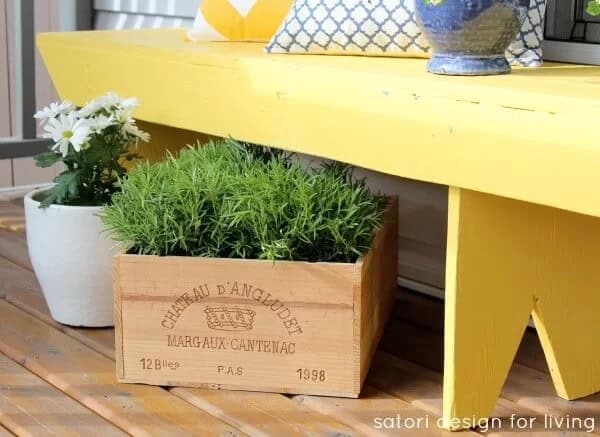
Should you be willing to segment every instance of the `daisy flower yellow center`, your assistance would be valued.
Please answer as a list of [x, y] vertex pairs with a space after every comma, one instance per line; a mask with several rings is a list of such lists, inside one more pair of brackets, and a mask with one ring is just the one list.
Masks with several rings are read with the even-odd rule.
[[63, 132], [63, 137], [67, 139], [70, 139], [74, 134], [72, 130], [67, 130]]

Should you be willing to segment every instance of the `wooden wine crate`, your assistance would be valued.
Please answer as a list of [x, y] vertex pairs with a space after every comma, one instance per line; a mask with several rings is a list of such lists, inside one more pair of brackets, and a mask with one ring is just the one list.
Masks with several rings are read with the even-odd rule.
[[397, 201], [392, 199], [384, 223], [377, 233], [369, 252], [355, 263], [276, 262], [255, 260], [116, 255], [114, 265], [116, 349], [118, 380], [122, 382], [172, 386], [185, 386], [354, 397], [358, 396], [393, 303], [396, 287], [397, 257]]

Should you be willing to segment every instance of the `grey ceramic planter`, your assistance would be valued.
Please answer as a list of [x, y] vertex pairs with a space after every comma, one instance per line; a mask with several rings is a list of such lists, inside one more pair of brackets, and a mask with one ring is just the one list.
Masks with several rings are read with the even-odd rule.
[[530, 0], [416, 0], [417, 22], [433, 47], [433, 55], [428, 64], [428, 70], [433, 73], [452, 75], [484, 75], [508, 73], [511, 69], [504, 53], [518, 33], [522, 24], [526, 17]]

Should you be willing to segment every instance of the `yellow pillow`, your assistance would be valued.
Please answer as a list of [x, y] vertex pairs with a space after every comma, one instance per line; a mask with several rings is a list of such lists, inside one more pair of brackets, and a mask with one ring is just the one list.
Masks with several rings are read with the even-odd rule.
[[191, 40], [202, 41], [268, 41], [273, 36], [291, 8], [294, 0], [201, 0], [193, 28], [188, 32], [188, 36]]

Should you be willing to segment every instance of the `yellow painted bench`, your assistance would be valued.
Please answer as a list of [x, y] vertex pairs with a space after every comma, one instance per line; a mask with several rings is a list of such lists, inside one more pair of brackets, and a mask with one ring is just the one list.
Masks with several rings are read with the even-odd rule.
[[173, 29], [42, 34], [37, 42], [61, 96], [79, 104], [108, 90], [139, 97], [142, 104], [135, 116], [144, 121], [179, 129], [180, 139], [188, 138], [190, 131], [235, 138], [343, 161], [386, 173], [450, 186], [447, 252], [444, 393], [444, 415], [451, 429], [465, 425], [450, 420], [488, 418], [496, 401], [529, 318], [533, 314], [558, 394], [569, 400], [600, 391], [600, 131], [600, 67], [554, 64], [531, 70], [520, 69], [507, 76], [464, 78], [427, 75], [423, 60], [343, 57], [265, 55], [259, 43], [184, 43], [183, 31]]

